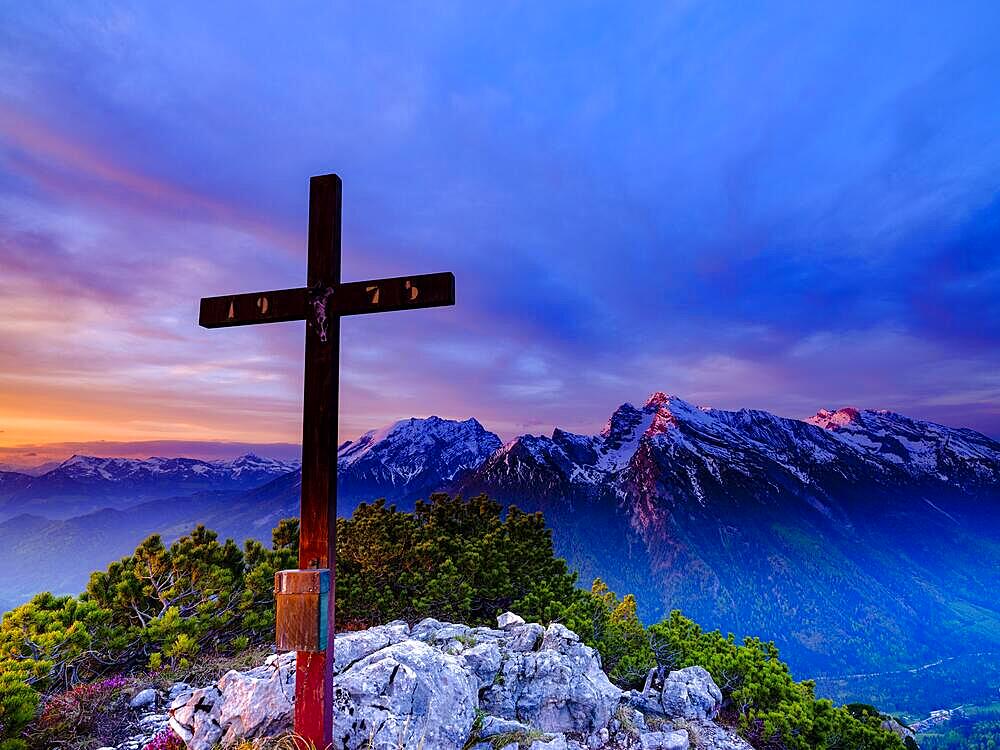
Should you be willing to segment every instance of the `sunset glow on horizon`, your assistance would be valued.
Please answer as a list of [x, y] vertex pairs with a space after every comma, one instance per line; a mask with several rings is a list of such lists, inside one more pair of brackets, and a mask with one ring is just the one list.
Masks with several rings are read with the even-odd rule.
[[8, 4], [0, 13], [0, 459], [62, 454], [69, 443], [168, 441], [215, 444], [298, 444], [301, 430], [303, 323], [214, 331], [198, 328], [198, 300], [203, 296], [304, 285], [308, 176], [335, 171], [344, 181], [344, 280], [453, 270], [458, 281], [457, 307], [343, 321], [341, 440], [409, 416], [474, 417], [504, 438], [559, 428], [595, 433], [617, 405], [662, 389], [699, 404], [806, 417], [825, 407], [883, 408], [1000, 437], [1000, 46], [1000, 6], [880, 7], [852, 2], [825, 9], [775, 3], [764, 16], [726, 3], [639, 4], [625, 8], [568, 4], [473, 6], [385, 12], [334, 2], [291, 13], [281, 6], [231, 4], [112, 7], [84, 2], [72, 5]]

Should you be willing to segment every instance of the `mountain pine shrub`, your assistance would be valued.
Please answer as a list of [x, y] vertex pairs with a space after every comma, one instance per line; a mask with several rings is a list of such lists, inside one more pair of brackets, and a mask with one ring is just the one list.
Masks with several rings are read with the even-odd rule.
[[[663, 622], [646, 629], [638, 618], [634, 596], [619, 597], [598, 579], [588, 592], [576, 587], [576, 577], [554, 553], [551, 534], [541, 515], [506, 509], [484, 496], [465, 501], [439, 494], [406, 513], [380, 501], [359, 506], [350, 519], [337, 519], [337, 615], [341, 627], [362, 628], [400, 618], [413, 622], [426, 617], [490, 626], [500, 612], [511, 610], [534, 622], [563, 622], [599, 651], [610, 677], [625, 686], [640, 685], [652, 666], [675, 668], [697, 664], [706, 667], [724, 692], [724, 717], [762, 750], [902, 750], [902, 743], [864, 714], [860, 719], [815, 697], [812, 682], [794, 682], [773, 645], [750, 637], [741, 644], [716, 632], [706, 632], [676, 612]], [[141, 542], [134, 553], [93, 574], [86, 591], [77, 597], [42, 594], [5, 615], [0, 626], [0, 750], [22, 750], [25, 736], [41, 736], [50, 724], [86, 734], [82, 747], [101, 730], [83, 712], [75, 730], [60, 723], [78, 702], [76, 692], [108, 688], [108, 675], [168, 669], [173, 678], [208, 679], [194, 670], [219, 658], [233, 659], [274, 642], [274, 572], [297, 565], [298, 521], [285, 519], [274, 529], [270, 549], [252, 539], [241, 547], [200, 526], [168, 546], [156, 534]], [[108, 706], [122, 696], [108, 694]], [[39, 718], [40, 695], [47, 696]]]
[[843, 707], [835, 707], [830, 700], [815, 698], [815, 684], [811, 681], [794, 682], [786, 664], [780, 661], [775, 644], [750, 637], [737, 644], [733, 635], [723, 636], [719, 631], [707, 632], [675, 610], [669, 618], [648, 628], [651, 638], [666, 647], [678, 668], [699, 665], [708, 670], [724, 694], [724, 713], [755, 747], [784, 750], [904, 750], [904, 745], [898, 737], [880, 728], [882, 717], [878, 714], [859, 713], [857, 718]]
[[27, 684], [31, 671], [29, 665], [14, 660], [0, 660], [0, 750], [22, 750], [27, 744], [19, 738], [21, 731], [35, 716], [39, 702], [39, 694]]

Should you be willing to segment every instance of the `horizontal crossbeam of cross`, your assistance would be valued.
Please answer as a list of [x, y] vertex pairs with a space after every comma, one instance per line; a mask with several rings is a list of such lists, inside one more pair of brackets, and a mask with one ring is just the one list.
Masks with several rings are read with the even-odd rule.
[[214, 328], [300, 320], [316, 321], [322, 315], [329, 317], [393, 311], [451, 305], [455, 304], [455, 279], [452, 273], [446, 272], [342, 283], [326, 288], [297, 288], [203, 298], [201, 302], [199, 322], [202, 327]]

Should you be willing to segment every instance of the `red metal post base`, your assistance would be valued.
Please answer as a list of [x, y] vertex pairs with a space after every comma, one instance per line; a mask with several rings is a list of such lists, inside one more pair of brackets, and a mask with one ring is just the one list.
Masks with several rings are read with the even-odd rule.
[[332, 638], [327, 653], [319, 652], [297, 652], [296, 671], [296, 690], [294, 720], [294, 731], [297, 736], [309, 743], [308, 750], [326, 750], [332, 746], [332, 670], [327, 667], [333, 663]]

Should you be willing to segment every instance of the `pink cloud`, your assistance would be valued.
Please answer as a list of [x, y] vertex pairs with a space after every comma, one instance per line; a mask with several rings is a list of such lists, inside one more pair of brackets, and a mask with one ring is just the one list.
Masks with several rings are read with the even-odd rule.
[[176, 217], [192, 217], [241, 229], [287, 252], [301, 252], [304, 243], [300, 234], [232, 201], [223, 200], [141, 172], [121, 164], [109, 152], [71, 137], [41, 121], [0, 102], [0, 137], [19, 153], [15, 161], [17, 170], [45, 188], [78, 201], [101, 204], [116, 209], [126, 208]]

